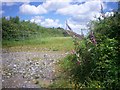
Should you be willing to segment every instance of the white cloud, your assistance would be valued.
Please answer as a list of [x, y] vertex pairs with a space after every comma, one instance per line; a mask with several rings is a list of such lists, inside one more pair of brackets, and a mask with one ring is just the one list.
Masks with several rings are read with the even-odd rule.
[[0, 15], [4, 13], [6, 13], [2, 10], [0, 10]]
[[79, 33], [77, 34], [81, 34], [81, 29], [85, 35], [87, 33], [85, 32], [89, 29], [88, 28], [86, 24], [81, 24], [76, 22], [70, 18], [68, 20], [68, 24], [74, 32]]
[[46, 27], [62, 27], [64, 25], [60, 24], [60, 23], [58, 19], [52, 20], [54, 19], [46, 18], [45, 18], [41, 16], [34, 16], [36, 17], [31, 17], [33, 18], [29, 21], [34, 22], [39, 25]]
[[73, 0], [63, 0], [65, 1], [57, 0], [46, 0], [45, 4], [44, 2], [42, 6], [48, 10], [49, 11], [56, 11], [58, 9], [63, 8], [69, 5], [69, 3]]
[[99, 1], [93, 0], [88, 0], [84, 3], [80, 4], [71, 4], [63, 8], [58, 9], [56, 12], [56, 13], [64, 15], [68, 15], [71, 17], [67, 20], [69, 20], [69, 24], [73, 30], [77, 33], [80, 33], [82, 28], [84, 31], [85, 29], [85, 33], [88, 28], [87, 27], [87, 23], [91, 20], [95, 20], [95, 16], [96, 18], [100, 17], [101, 5], [101, 4], [103, 5], [103, 9], [107, 8], [106, 7], [103, 3], [102, 1], [98, 0]]
[[43, 18], [42, 16], [34, 16], [36, 17], [31, 17], [33, 18], [29, 21], [34, 22], [38, 24], [41, 23], [41, 22]]
[[105, 17], [113, 16], [114, 14], [114, 12], [106, 12], [105, 15]]
[[35, 14], [33, 15], [39, 14], [43, 14], [47, 13], [47, 10], [42, 7], [41, 5], [37, 6], [32, 5], [28, 4], [24, 4], [19, 7], [20, 13], [27, 14]]
[[55, 20], [48, 18], [46, 19], [42, 22], [41, 23], [42, 26], [49, 27], [62, 27], [62, 24], [59, 24], [59, 20], [57, 19]]
[[[36, 6], [28, 4], [24, 4], [19, 7], [21, 8], [19, 8], [21, 13], [26, 14], [42, 14], [52, 11], [56, 11], [58, 9], [68, 6], [69, 4], [72, 0], [67, 0], [63, 1], [59, 0], [55, 1], [57, 0], [47, 0], [42, 3], [44, 4], [40, 4], [39, 6]], [[29, 2], [31, 0], [25, 0]]]
[[[79, 5], [75, 4], [75, 5], [70, 4], [70, 5], [63, 8], [57, 10], [56, 13], [64, 15], [68, 15], [71, 16], [71, 20], [77, 23], [82, 24], [86, 24], [88, 21], [96, 19], [94, 17], [96, 16], [98, 18], [100, 16], [101, 4], [104, 4], [100, 1], [95, 1], [91, 0], [89, 1], [88, 1], [84, 3]], [[104, 9], [106, 8], [105, 5], [103, 5]]]
[[1, 15], [5, 12], [2, 10], [0, 10], [0, 18], [3, 16]]
[[88, 1], [84, 3], [79, 5], [74, 5], [70, 4], [70, 5], [63, 8], [58, 9], [57, 12], [57, 13], [65, 15], [71, 15], [71, 16], [76, 14], [76, 15], [80, 14], [78, 15], [83, 14], [84, 14], [84, 15], [90, 12], [93, 12], [98, 11], [99, 13], [100, 9], [100, 5], [103, 3], [100, 1]]
[[10, 16], [5, 16], [5, 17], [8, 21], [10, 18]]

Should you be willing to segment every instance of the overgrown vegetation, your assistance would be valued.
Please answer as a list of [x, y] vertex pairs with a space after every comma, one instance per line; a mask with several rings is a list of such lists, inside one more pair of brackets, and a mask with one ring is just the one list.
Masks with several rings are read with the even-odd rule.
[[68, 36], [68, 34], [64, 31], [65, 30], [59, 27], [57, 28], [46, 28], [38, 25], [29, 21], [20, 21], [19, 17], [17, 16], [15, 17], [11, 17], [8, 19], [7, 19], [4, 17], [0, 18], [2, 19], [2, 37], [3, 41], [6, 40], [12, 40], [19, 41], [23, 40], [30, 39], [37, 37], [43, 38], [46, 37], [59, 37]]
[[[91, 30], [95, 33], [94, 34], [97, 44], [92, 43], [89, 36], [80, 41], [75, 40], [75, 46], [76, 46], [74, 51], [72, 51], [72, 54], [68, 56], [68, 58], [63, 61], [66, 63], [62, 63], [65, 69], [70, 73], [69, 75], [71, 79], [71, 82], [74, 82], [75, 86], [73, 87], [78, 88], [102, 88], [111, 89], [116, 88], [116, 89], [120, 88], [120, 58], [119, 54], [120, 50], [120, 44], [119, 46], [120, 40], [119, 34], [120, 32], [120, 14], [116, 13], [115, 12], [114, 16], [106, 17], [102, 20], [91, 22], [94, 26], [95, 27]], [[65, 67], [67, 66], [67, 68]], [[67, 62], [67, 65], [66, 64]]]

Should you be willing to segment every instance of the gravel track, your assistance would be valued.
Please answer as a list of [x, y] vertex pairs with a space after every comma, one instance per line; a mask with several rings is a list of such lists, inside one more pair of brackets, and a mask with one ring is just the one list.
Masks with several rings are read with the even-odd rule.
[[48, 86], [53, 83], [56, 77], [55, 72], [55, 64], [62, 58], [66, 56], [66, 54], [61, 52], [56, 51], [40, 52], [8, 52], [5, 50], [3, 50], [2, 57], [2, 87], [5, 88], [39, 88]]

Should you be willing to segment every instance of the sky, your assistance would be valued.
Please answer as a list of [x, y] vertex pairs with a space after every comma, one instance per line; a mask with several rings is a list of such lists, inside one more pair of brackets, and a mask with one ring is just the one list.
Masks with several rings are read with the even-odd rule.
[[106, 17], [113, 15], [113, 10], [117, 10], [118, 6], [117, 7], [117, 2], [115, 1], [97, 0], [40, 0], [35, 2], [35, 0], [34, 1], [26, 0], [4, 0], [6, 1], [2, 1], [2, 9], [0, 10], [0, 14], [1, 14], [7, 18], [9, 18], [11, 15], [12, 17], [19, 16], [20, 18], [20, 20], [29, 20], [32, 22], [34, 22], [39, 25], [46, 27], [61, 27], [65, 29], [66, 29], [66, 25], [65, 24], [67, 19], [68, 26], [69, 25], [73, 30], [73, 31], [79, 34], [81, 34], [81, 30], [83, 30], [83, 33], [86, 34], [87, 32], [88, 27], [87, 27], [89, 22], [93, 20], [97, 20], [97, 18], [101, 16], [101, 4]]

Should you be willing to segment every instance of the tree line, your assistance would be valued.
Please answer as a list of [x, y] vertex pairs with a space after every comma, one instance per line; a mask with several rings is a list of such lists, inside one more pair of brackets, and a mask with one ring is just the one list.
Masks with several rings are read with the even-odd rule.
[[52, 37], [57, 36], [68, 36], [68, 35], [64, 30], [64, 29], [59, 27], [57, 28], [46, 28], [36, 24], [29, 21], [21, 20], [20, 19], [17, 15], [16, 17], [10, 17], [9, 19], [5, 17], [3, 17], [1, 18], [2, 22], [2, 39], [5, 40], [17, 40], [15, 41], [20, 40], [22, 40], [27, 39], [31, 37], [38, 36], [45, 37], [52, 36], [50, 37], [54, 36]]

